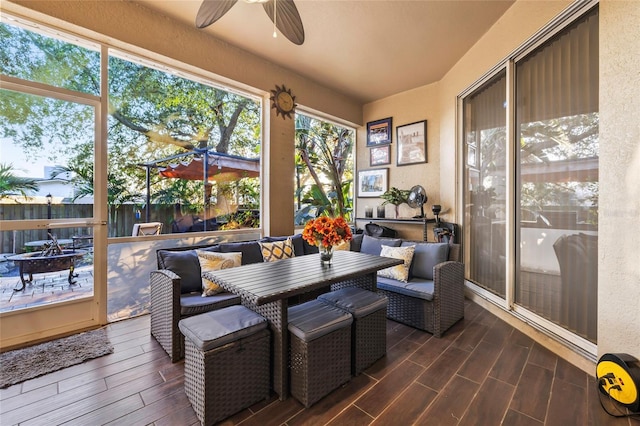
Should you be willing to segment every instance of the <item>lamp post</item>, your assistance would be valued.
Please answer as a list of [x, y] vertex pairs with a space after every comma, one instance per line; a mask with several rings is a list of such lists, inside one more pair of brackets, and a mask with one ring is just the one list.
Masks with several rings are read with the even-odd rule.
[[[46, 196], [47, 204], [47, 219], [50, 221], [52, 217], [52, 196], [49, 192]], [[51, 239], [51, 230], [49, 227], [47, 230], [47, 239]]]

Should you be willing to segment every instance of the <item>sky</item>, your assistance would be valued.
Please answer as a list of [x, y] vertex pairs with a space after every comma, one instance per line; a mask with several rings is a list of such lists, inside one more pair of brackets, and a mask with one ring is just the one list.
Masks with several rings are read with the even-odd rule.
[[13, 174], [19, 177], [45, 178], [45, 167], [49, 166], [51, 167], [55, 166], [47, 158], [51, 153], [52, 147], [45, 148], [41, 155], [37, 156], [31, 156], [27, 157], [23, 152], [21, 148], [15, 146], [11, 140], [3, 137], [0, 141], [0, 163], [5, 164], [13, 164]]

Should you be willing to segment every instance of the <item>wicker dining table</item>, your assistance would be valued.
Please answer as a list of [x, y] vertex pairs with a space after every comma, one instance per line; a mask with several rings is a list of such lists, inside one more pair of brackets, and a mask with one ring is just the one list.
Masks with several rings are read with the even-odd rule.
[[332, 291], [347, 287], [358, 287], [373, 291], [377, 289], [376, 281], [377, 271], [386, 268], [401, 264], [402, 260], [349, 251], [335, 251], [331, 265], [322, 265], [319, 254], [304, 255], [272, 262], [256, 263], [234, 268], [206, 272], [202, 275], [216, 282], [226, 290], [241, 296], [242, 304], [268, 319], [273, 339], [273, 388], [283, 401], [289, 397], [288, 340], [288, 304], [304, 300], [305, 295], [314, 297], [316, 293], [330, 287]]

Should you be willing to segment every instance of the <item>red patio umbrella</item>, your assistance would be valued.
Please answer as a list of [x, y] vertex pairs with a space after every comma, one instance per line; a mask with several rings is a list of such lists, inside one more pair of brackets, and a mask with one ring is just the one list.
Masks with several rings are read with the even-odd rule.
[[[148, 207], [150, 200], [150, 172], [152, 168], [158, 169], [161, 176], [169, 178], [224, 182], [234, 181], [246, 177], [260, 177], [260, 158], [249, 158], [203, 149], [197, 149], [139, 165], [146, 168], [146, 202]], [[150, 210], [146, 208], [146, 221], [150, 220]], [[205, 201], [207, 185], [205, 185]]]

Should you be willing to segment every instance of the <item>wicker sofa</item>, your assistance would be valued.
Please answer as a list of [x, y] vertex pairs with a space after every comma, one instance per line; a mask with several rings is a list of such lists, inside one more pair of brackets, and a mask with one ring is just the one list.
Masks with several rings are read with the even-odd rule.
[[360, 251], [372, 254], [380, 254], [381, 246], [404, 247], [415, 245], [408, 281], [404, 282], [390, 278], [378, 276], [377, 281], [378, 292], [387, 296], [389, 300], [387, 312], [387, 317], [394, 320], [431, 333], [436, 337], [441, 337], [444, 332], [464, 317], [464, 273], [463, 264], [459, 262], [460, 248], [459, 244], [436, 243], [409, 241], [398, 239], [369, 237], [365, 235], [362, 240]]
[[[225, 242], [209, 246], [187, 247], [156, 250], [158, 269], [150, 273], [150, 299], [151, 333], [169, 355], [173, 363], [184, 358], [185, 348], [184, 337], [178, 327], [178, 322], [184, 318], [233, 305], [240, 304], [240, 298], [226, 291], [209, 297], [202, 297], [202, 284], [200, 264], [195, 250], [198, 249], [216, 252], [242, 252], [242, 264], [262, 262], [263, 258], [257, 240], [247, 242]], [[317, 248], [308, 245], [299, 235], [294, 235], [292, 241], [296, 255], [317, 253]], [[285, 239], [288, 237], [266, 237], [260, 241], [271, 242]]]

